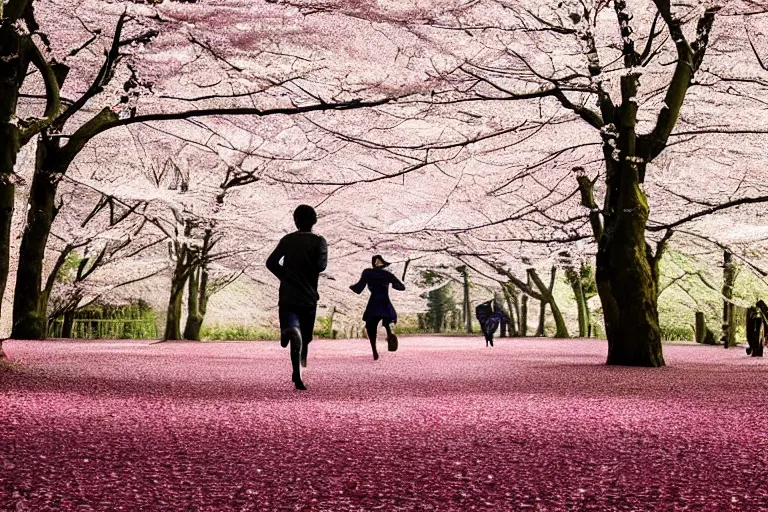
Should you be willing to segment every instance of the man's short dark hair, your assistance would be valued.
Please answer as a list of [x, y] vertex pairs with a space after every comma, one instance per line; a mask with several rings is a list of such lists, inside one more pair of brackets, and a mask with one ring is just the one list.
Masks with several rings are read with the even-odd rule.
[[293, 216], [296, 227], [300, 230], [309, 231], [317, 223], [317, 216], [314, 208], [306, 204], [302, 204], [295, 209]]

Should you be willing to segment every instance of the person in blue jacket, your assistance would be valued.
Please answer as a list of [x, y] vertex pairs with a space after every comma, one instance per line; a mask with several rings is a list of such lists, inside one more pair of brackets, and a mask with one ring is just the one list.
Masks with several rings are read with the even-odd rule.
[[389, 286], [391, 285], [395, 290], [404, 291], [406, 287], [399, 279], [386, 269], [390, 264], [380, 255], [374, 255], [372, 259], [372, 268], [364, 269], [358, 282], [350, 286], [351, 290], [358, 294], [362, 293], [366, 286], [370, 292], [370, 297], [363, 316], [372, 350], [374, 361], [379, 358], [376, 346], [377, 328], [380, 321], [382, 323], [387, 333], [388, 346], [390, 351], [396, 351], [398, 341], [396, 336], [391, 329], [391, 324], [397, 323], [397, 315], [389, 297]]
[[493, 347], [493, 334], [499, 326], [500, 322], [504, 321], [510, 324], [511, 320], [507, 314], [503, 309], [502, 305], [494, 299], [488, 301], [480, 304], [476, 308], [476, 316], [479, 322], [486, 341], [486, 347]]

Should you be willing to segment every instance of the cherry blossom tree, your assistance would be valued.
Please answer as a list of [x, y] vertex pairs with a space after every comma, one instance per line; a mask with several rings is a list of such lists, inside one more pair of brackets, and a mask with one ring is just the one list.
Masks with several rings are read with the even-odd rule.
[[[182, 291], [188, 289], [191, 333], [207, 306], [206, 236], [220, 254], [240, 254], [222, 276], [233, 275], [260, 258], [290, 225], [290, 210], [301, 201], [315, 205], [332, 254], [323, 301], [337, 318], [353, 318], [363, 299], [348, 296], [345, 285], [375, 252], [389, 252], [396, 262], [419, 261], [414, 268], [468, 267], [476, 284], [519, 292], [550, 307], [559, 336], [567, 335], [566, 316], [578, 312], [580, 336], [588, 330], [589, 312], [575, 277], [594, 260], [609, 345], [609, 364], [663, 365], [659, 323], [660, 263], [666, 248], [708, 244], [717, 262], [727, 248], [739, 264], [760, 275], [758, 214], [767, 196], [761, 133], [768, 131], [758, 115], [765, 74], [764, 12], [750, 2], [674, 4], [646, 1], [629, 6], [626, 2], [544, 2], [495, 0], [424, 7], [407, 1], [393, 5], [303, 1], [266, 2], [251, 10], [205, 3], [115, 4], [93, 1], [75, 11], [35, 0], [37, 28], [17, 36], [39, 46], [43, 60], [16, 90], [21, 101], [23, 141], [36, 141], [40, 150], [23, 242], [23, 261], [16, 289], [42, 290], [43, 243], [56, 209], [56, 185], [87, 159], [86, 152], [130, 147], [82, 180], [127, 203], [150, 201], [149, 213], [186, 252], [172, 302], [181, 336]], [[141, 186], [134, 166], [160, 172], [171, 155], [189, 190]], [[562, 267], [579, 305], [573, 312], [561, 310], [543, 276], [556, 265]], [[14, 335], [32, 337], [43, 323], [29, 316], [40, 297], [21, 297]], [[276, 285], [253, 263], [244, 275], [268, 290]], [[210, 161], [178, 160], [183, 144], [212, 156]], [[156, 164], [135, 163], [149, 135], [166, 141], [146, 148]], [[68, 67], [67, 81], [45, 80], [60, 64]], [[404, 301], [415, 311], [424, 303], [410, 288]], [[36, 114], [42, 100], [49, 115]]]
[[[55, 56], [47, 57], [36, 46], [31, 33], [21, 37], [31, 49], [29, 58], [38, 66], [45, 89], [46, 111], [45, 118], [22, 123], [31, 127], [20, 132], [15, 128], [14, 142], [5, 153], [14, 155], [22, 145], [39, 133], [37, 167], [32, 187], [28, 217], [22, 242], [14, 305], [13, 336], [17, 338], [38, 338], [44, 336], [44, 321], [37, 315], [42, 264], [47, 237], [56, 212], [54, 206], [57, 184], [75, 158], [90, 140], [105, 131], [134, 124], [218, 115], [248, 115], [262, 117], [371, 107], [389, 102], [392, 96], [366, 101], [353, 96], [344, 86], [313, 93], [300, 85], [295, 77], [304, 73], [292, 66], [284, 77], [263, 79], [266, 85], [258, 90], [241, 93], [215, 93], [191, 99], [213, 101], [224, 98], [245, 98], [253, 102], [258, 95], [263, 106], [217, 107], [188, 109], [175, 106], [172, 113], [164, 112], [163, 106], [156, 101], [140, 102], [138, 88], [150, 92], [159, 85], [139, 77], [136, 68], [152, 60], [136, 56], [142, 49], [161, 33], [160, 26], [171, 23], [167, 38], [178, 44], [180, 32], [184, 32], [188, 41], [203, 49], [206, 56], [219, 67], [214, 69], [196, 66], [195, 73], [221, 78], [227, 76], [224, 86], [231, 86], [239, 77], [227, 75], [227, 71], [241, 73], [245, 69], [232, 63], [229, 55], [221, 48], [213, 48], [204, 36], [184, 29], [193, 18], [199, 26], [209, 19], [207, 29], [219, 30], [223, 10], [189, 6], [187, 10], [169, 11], [173, 24], [158, 7], [149, 10], [135, 7], [129, 17], [127, 8], [117, 17], [113, 36], [105, 50], [105, 58], [92, 82], [75, 82], [71, 88], [80, 95], [76, 101], [62, 103], [60, 98], [64, 80], [69, 75], [69, 65], [59, 64]], [[9, 30], [20, 31], [15, 23], [22, 19], [31, 30], [38, 27], [31, 1], [11, 3], [3, 19]], [[93, 113], [88, 112], [88, 106], [101, 96], [114, 77], [121, 73], [126, 74], [119, 98], [105, 100], [111, 104]], [[249, 47], [254, 41], [230, 35], [219, 43], [229, 43], [230, 53], [255, 53], [254, 58], [261, 56], [265, 49]], [[126, 24], [135, 20], [140, 28], [135, 34], [124, 36]], [[21, 78], [8, 86], [11, 97], [17, 96], [22, 85]], [[92, 13], [109, 19], [108, 8], [98, 4]], [[295, 61], [302, 56], [270, 52], [280, 58]], [[101, 29], [91, 29], [75, 13], [75, 17], [91, 34], [99, 34]], [[10, 116], [15, 115], [15, 103], [8, 106]], [[8, 175], [13, 171], [13, 163], [8, 156]], [[138, 114], [138, 110], [159, 110], [154, 113]], [[81, 125], [73, 130], [67, 125], [78, 121]], [[86, 43], [89, 47], [98, 37], [94, 35]], [[79, 53], [82, 47], [70, 51], [70, 56]], [[168, 95], [168, 99], [178, 101], [180, 97]], [[329, 101], [323, 98], [326, 93], [334, 98]], [[125, 60], [125, 70], [117, 68]], [[62, 136], [63, 131], [72, 131], [71, 135]], [[162, 73], [156, 71], [155, 78], [162, 78]], [[47, 42], [47, 36], [41, 32], [42, 39]], [[54, 7], [38, 2], [49, 9]]]
[[[690, 202], [687, 209], [662, 208], [651, 223], [647, 189], [660, 197], [656, 182], [646, 183], [647, 169], [657, 172], [654, 162], [678, 144], [690, 151], [700, 135], [764, 133], [763, 127], [708, 126], [708, 115], [685, 116], [686, 99], [705, 110], [740, 100], [721, 86], [728, 79], [717, 77], [733, 61], [723, 46], [738, 41], [743, 63], [745, 39], [735, 16], [745, 7], [737, 2], [724, 9], [701, 2], [690, 6], [673, 6], [668, 2], [647, 2], [633, 7], [634, 17], [625, 2], [562, 2], [547, 4], [520, 2], [480, 2], [456, 16], [430, 20], [425, 26], [415, 28], [424, 38], [440, 39], [439, 31], [450, 32], [457, 49], [442, 74], [453, 79], [453, 88], [433, 91], [430, 112], [450, 127], [437, 133], [458, 133], [456, 120], [462, 119], [465, 126], [472, 120], [502, 117], [506, 113], [492, 107], [472, 106], [535, 103], [540, 115], [528, 114], [527, 119], [544, 119], [539, 132], [552, 134], [555, 144], [538, 141], [538, 151], [552, 154], [524, 166], [494, 192], [512, 191], [523, 204], [506, 217], [495, 215], [483, 223], [441, 230], [453, 233], [475, 231], [512, 222], [531, 225], [530, 233], [542, 233], [534, 224], [550, 232], [544, 236], [495, 237], [492, 242], [547, 243], [572, 243], [585, 240], [587, 227], [596, 246], [597, 278], [609, 344], [608, 364], [663, 365], [657, 307], [659, 263], [670, 240], [683, 226], [717, 213], [765, 201], [765, 195], [747, 196], [741, 190], [733, 200], [712, 203], [703, 209]], [[368, 148], [374, 147], [386, 152], [422, 152], [417, 169], [434, 165], [448, 170], [450, 164], [476, 164], [481, 153], [487, 170], [487, 147], [467, 157], [468, 149], [509, 135], [513, 128], [502, 128], [469, 137], [444, 137], [419, 144], [399, 144], [360, 132], [344, 137]], [[724, 26], [718, 37], [713, 64], [701, 71], [719, 12]], [[427, 154], [450, 148], [463, 148], [441, 160]], [[567, 215], [580, 198], [582, 206], [589, 210], [588, 214]], [[574, 119], [595, 132], [574, 130]], [[326, 181], [330, 185], [351, 185], [350, 181]], [[518, 143], [506, 143], [519, 152], [524, 148]], [[469, 34], [464, 47], [457, 41]], [[400, 129], [399, 140], [409, 140]], [[546, 168], [556, 164], [557, 173]], [[682, 118], [683, 129], [675, 130]], [[534, 174], [538, 165], [545, 171]], [[406, 166], [401, 172], [415, 172]], [[505, 163], [489, 162], [502, 168]], [[572, 165], [588, 161], [588, 166]]]

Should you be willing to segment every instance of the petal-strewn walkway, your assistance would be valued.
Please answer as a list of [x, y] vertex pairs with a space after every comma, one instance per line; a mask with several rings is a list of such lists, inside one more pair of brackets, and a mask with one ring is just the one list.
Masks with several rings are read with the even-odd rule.
[[499, 339], [495, 348], [485, 348], [481, 338], [402, 337], [399, 350], [373, 362], [366, 341], [313, 341], [304, 393], [292, 390], [288, 352], [276, 342], [224, 343], [73, 342], [5, 342], [6, 353], [20, 365], [16, 372], [0, 372], [0, 510], [172, 510], [195, 511], [250, 510], [352, 511], [363, 510], [768, 510], [768, 361], [747, 357], [742, 349], [678, 345], [665, 346], [666, 368], [653, 370], [603, 366], [605, 342], [590, 340]]

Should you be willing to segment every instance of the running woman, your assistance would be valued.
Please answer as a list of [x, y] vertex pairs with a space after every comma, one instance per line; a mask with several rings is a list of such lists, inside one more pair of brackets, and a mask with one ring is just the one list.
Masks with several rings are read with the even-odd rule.
[[395, 290], [404, 291], [406, 287], [399, 279], [386, 269], [390, 264], [380, 255], [374, 255], [372, 259], [372, 268], [363, 270], [361, 277], [357, 283], [350, 286], [351, 290], [358, 294], [362, 293], [366, 286], [370, 292], [370, 297], [363, 316], [366, 326], [367, 334], [371, 345], [374, 361], [379, 358], [376, 346], [377, 328], [380, 321], [382, 323], [387, 333], [388, 346], [390, 351], [396, 351], [398, 342], [397, 338], [391, 329], [391, 324], [397, 323], [397, 315], [389, 297], [389, 286], [391, 285]]

